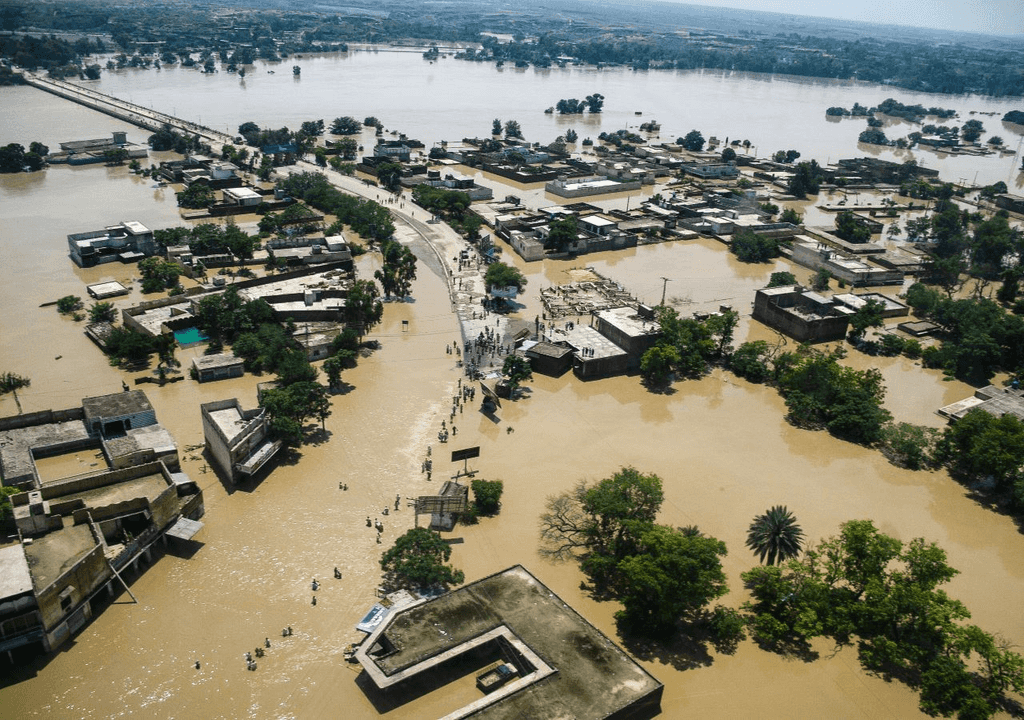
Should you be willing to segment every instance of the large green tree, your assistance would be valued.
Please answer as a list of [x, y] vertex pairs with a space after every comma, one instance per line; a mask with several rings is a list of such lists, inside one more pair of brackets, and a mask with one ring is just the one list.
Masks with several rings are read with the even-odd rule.
[[839, 533], [782, 566], [759, 566], [741, 575], [752, 595], [745, 605], [755, 640], [764, 647], [787, 652], [810, 653], [809, 640], [824, 635], [840, 646], [856, 643], [861, 664], [870, 671], [920, 684], [922, 710], [929, 713], [975, 718], [989, 718], [1006, 700], [1005, 693], [1024, 691], [1024, 660], [978, 627], [962, 623], [971, 616], [964, 604], [948, 596], [942, 588], [959, 572], [949, 565], [943, 549], [918, 537], [905, 544], [878, 531], [869, 520], [844, 522]]
[[360, 339], [368, 331], [383, 318], [383, 303], [378, 299], [379, 295], [376, 284], [371, 280], [356, 280], [346, 297], [345, 316], [346, 326], [354, 331]]
[[617, 616], [630, 627], [648, 634], [656, 634], [671, 630], [680, 619], [694, 619], [710, 602], [728, 593], [726, 579], [720, 560], [726, 553], [726, 545], [719, 540], [661, 525], [654, 525], [641, 533], [636, 553], [622, 560], [618, 567], [622, 589], [620, 595], [625, 609]]
[[386, 587], [395, 588], [426, 589], [435, 588], [446, 589], [453, 585], [458, 585], [464, 583], [464, 573], [447, 564], [451, 555], [451, 546], [441, 538], [439, 534], [427, 528], [416, 527], [397, 538], [393, 546], [382, 554], [380, 565], [385, 574]]
[[502, 287], [500, 288], [515, 286], [520, 293], [527, 284], [527, 280], [521, 271], [515, 267], [499, 261], [489, 265], [485, 274], [485, 286], [488, 291], [493, 287]]
[[409, 248], [396, 241], [389, 239], [384, 241], [381, 247], [382, 261], [382, 267], [375, 272], [374, 276], [381, 284], [385, 296], [390, 297], [402, 298], [407, 297], [410, 293], [412, 281], [416, 279], [416, 257]]

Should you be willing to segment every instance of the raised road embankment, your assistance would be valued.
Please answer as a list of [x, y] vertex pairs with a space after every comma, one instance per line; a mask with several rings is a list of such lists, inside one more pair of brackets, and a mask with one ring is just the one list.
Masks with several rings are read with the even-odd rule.
[[27, 84], [124, 121], [154, 132], [167, 125], [181, 132], [199, 136], [218, 152], [221, 145], [233, 143], [233, 138], [227, 134], [157, 111], [147, 108], [101, 93], [90, 88], [60, 80], [45, 77], [27, 71], [22, 74]]

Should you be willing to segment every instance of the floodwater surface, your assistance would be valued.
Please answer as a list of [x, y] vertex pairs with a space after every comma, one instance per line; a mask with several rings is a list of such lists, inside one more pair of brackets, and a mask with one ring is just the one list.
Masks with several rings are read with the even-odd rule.
[[[471, 581], [520, 562], [603, 632], [619, 641], [613, 618], [617, 604], [596, 601], [580, 588], [583, 577], [573, 564], [554, 564], [538, 554], [538, 521], [547, 496], [569, 489], [578, 479], [598, 480], [629, 464], [664, 480], [666, 498], [658, 521], [672, 526], [693, 525], [726, 543], [731, 607], [746, 599], [739, 576], [756, 561], [743, 545], [750, 518], [777, 503], [793, 510], [810, 540], [834, 534], [844, 520], [866, 518], [904, 542], [920, 535], [941, 544], [960, 573], [947, 589], [971, 609], [977, 625], [1024, 645], [1024, 539], [1011, 519], [975, 504], [945, 473], [897, 470], [878, 453], [788, 425], [779, 395], [719, 370], [660, 395], [647, 392], [634, 376], [594, 381], [536, 376], [525, 395], [490, 418], [467, 406], [455, 419], [459, 434], [447, 445], [437, 444], [436, 433], [448, 413], [461, 371], [444, 347], [459, 336], [444, 282], [421, 263], [411, 302], [390, 304], [371, 335], [382, 347], [343, 375], [348, 389], [336, 397], [323, 434], [256, 483], [232, 488], [216, 478], [201, 453], [200, 403], [237, 396], [246, 409], [255, 405], [255, 377], [145, 387], [159, 418], [177, 440], [184, 470], [204, 488], [205, 525], [190, 548], [172, 548], [126, 578], [138, 603], [122, 593], [56, 655], [0, 670], [0, 715], [21, 718], [205, 717], [216, 718], [380, 717], [356, 682], [357, 672], [342, 659], [345, 646], [360, 637], [353, 627], [375, 600], [381, 551], [415, 522], [408, 507], [382, 515], [395, 499], [431, 493], [462, 464], [446, 462], [449, 450], [480, 444], [479, 477], [505, 481], [501, 515], [452, 532], [453, 562]], [[84, 325], [41, 305], [101, 280], [132, 281], [137, 268], [116, 264], [77, 270], [67, 256], [66, 235], [133, 218], [157, 228], [179, 223], [173, 196], [124, 171], [95, 166], [0, 178], [0, 294], [0, 369], [30, 376], [32, 385], [17, 394], [23, 411], [79, 406], [82, 397], [115, 392], [139, 375], [112, 368], [82, 332]], [[731, 657], [684, 644], [625, 646], [665, 687], [663, 717], [916, 717], [916, 693], [862, 672], [854, 650], [818, 645], [819, 659], [808, 663], [773, 656], [746, 640]], [[731, 304], [743, 315], [738, 341], [765, 331], [749, 319], [752, 292], [787, 263], [745, 267], [713, 241], [701, 240], [524, 266], [529, 282], [521, 316], [530, 321], [539, 310], [539, 288], [562, 282], [574, 265], [591, 265], [649, 302], [658, 302], [666, 276], [670, 301], [682, 310]], [[907, 360], [851, 359], [883, 366], [893, 414], [919, 422], [962, 390]], [[104, 135], [119, 124], [88, 112], [66, 127], [39, 129], [43, 142]], [[429, 699], [386, 712], [385, 717], [410, 720], [449, 705]], [[243, 656], [269, 638], [271, 645], [256, 672], [247, 672]], [[0, 396], [0, 417], [19, 413], [13, 395]], [[435, 463], [432, 482], [419, 471], [429, 446]], [[381, 518], [385, 528], [380, 546], [366, 518]], [[358, 266], [363, 278], [372, 273], [374, 258], [364, 255]], [[185, 368], [202, 347], [177, 351]], [[140, 298], [135, 285], [131, 296], [113, 300], [119, 309]], [[21, 118], [18, 138], [36, 129]], [[89, 460], [84, 456], [60, 460], [69, 467]], [[322, 583], [313, 606], [312, 578]]]

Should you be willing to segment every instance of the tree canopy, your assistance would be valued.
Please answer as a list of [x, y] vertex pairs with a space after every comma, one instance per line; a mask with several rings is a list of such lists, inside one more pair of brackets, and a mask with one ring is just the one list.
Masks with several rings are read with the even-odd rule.
[[816, 637], [828, 637], [840, 646], [856, 643], [860, 663], [868, 670], [889, 677], [905, 678], [920, 688], [922, 710], [930, 714], [976, 718], [990, 718], [1005, 699], [1004, 692], [1024, 690], [1024, 660], [994, 637], [965, 621], [971, 617], [966, 607], [940, 589], [959, 572], [948, 564], [945, 551], [919, 537], [905, 544], [879, 532], [869, 520], [844, 522], [839, 533], [782, 566], [759, 566], [741, 575], [751, 592], [751, 600], [744, 605], [755, 641], [767, 649], [813, 657], [809, 641]]
[[382, 554], [380, 565], [385, 574], [385, 582], [388, 587], [417, 589], [438, 588], [447, 589], [452, 585], [458, 585], [464, 583], [464, 573], [447, 564], [452, 552], [451, 547], [438, 533], [423, 527], [415, 527], [396, 539], [394, 545]]

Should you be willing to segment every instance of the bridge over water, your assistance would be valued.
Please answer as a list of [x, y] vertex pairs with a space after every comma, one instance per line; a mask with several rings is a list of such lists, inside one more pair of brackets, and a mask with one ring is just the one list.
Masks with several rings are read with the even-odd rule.
[[198, 135], [217, 152], [223, 144], [233, 144], [233, 138], [227, 134], [157, 111], [137, 105], [83, 86], [25, 71], [22, 74], [27, 84], [132, 124], [154, 132], [167, 125], [179, 131], [194, 135]]

